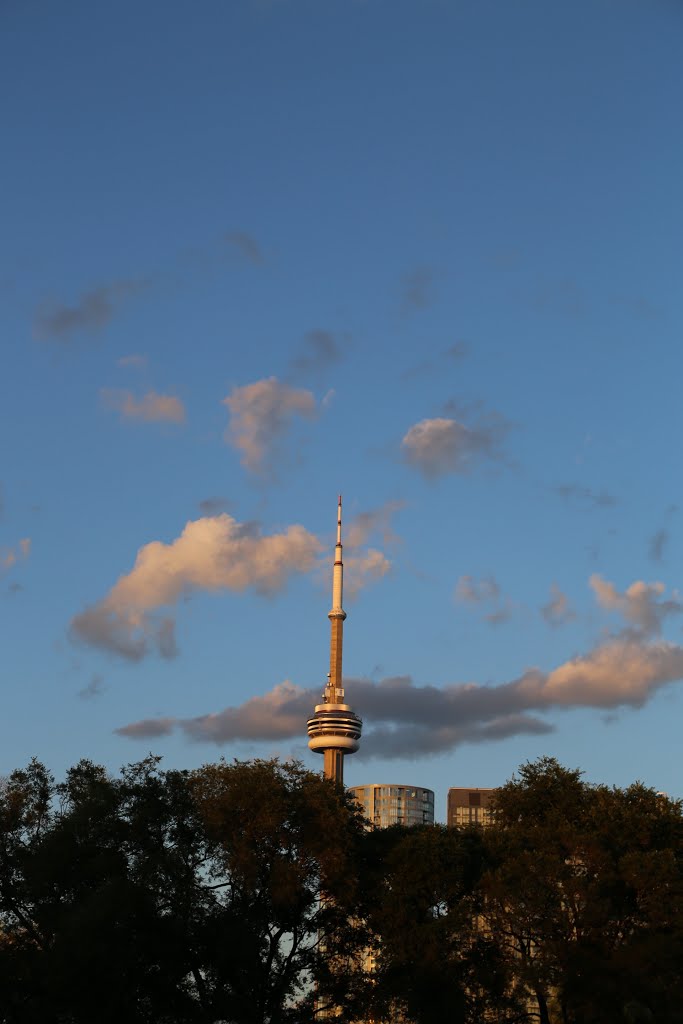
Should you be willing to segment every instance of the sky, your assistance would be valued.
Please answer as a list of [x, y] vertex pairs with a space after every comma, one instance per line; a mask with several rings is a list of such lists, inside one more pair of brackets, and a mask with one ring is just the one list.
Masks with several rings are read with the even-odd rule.
[[58, 776], [84, 756], [113, 770], [155, 752], [167, 767], [192, 767], [220, 758], [295, 757], [319, 771], [323, 761], [306, 747], [305, 723], [325, 684], [337, 494], [344, 494], [345, 620], [346, 697], [365, 722], [361, 750], [346, 762], [346, 783], [397, 782], [433, 788], [442, 821], [448, 786], [497, 786], [526, 761], [549, 754], [593, 781], [623, 786], [637, 780], [681, 798], [679, 739], [683, 702], [682, 292], [681, 4], [676, 0], [225, 0], [133, 2], [6, 0], [0, 7], [0, 104], [3, 128], [0, 260], [2, 442], [0, 449], [0, 643], [4, 705], [0, 728], [0, 775], [38, 755]]

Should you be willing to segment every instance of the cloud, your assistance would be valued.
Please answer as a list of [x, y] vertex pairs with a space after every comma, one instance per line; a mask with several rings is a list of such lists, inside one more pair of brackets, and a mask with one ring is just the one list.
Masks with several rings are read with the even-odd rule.
[[613, 495], [605, 490], [595, 491], [590, 488], [574, 483], [566, 483], [557, 486], [554, 490], [561, 497], [566, 500], [575, 498], [583, 500], [595, 506], [605, 508], [614, 506], [618, 504], [618, 499]]
[[541, 607], [540, 612], [545, 621], [554, 626], [558, 626], [563, 624], [576, 618], [576, 614], [571, 607], [567, 597], [554, 582], [551, 586], [551, 592], [549, 600], [546, 604]]
[[133, 661], [139, 661], [155, 648], [162, 657], [175, 657], [175, 619], [170, 615], [159, 616], [159, 609], [171, 608], [197, 590], [241, 592], [250, 588], [261, 594], [273, 594], [285, 586], [290, 576], [315, 570], [321, 549], [320, 541], [301, 526], [294, 525], [277, 534], [263, 535], [256, 524], [240, 524], [227, 513], [188, 522], [179, 537], [169, 544], [154, 540], [139, 550], [132, 570], [120, 578], [105, 597], [73, 618], [70, 627], [73, 638]]
[[501, 458], [499, 446], [509, 427], [500, 417], [493, 416], [481, 421], [479, 425], [471, 428], [452, 418], [442, 417], [423, 420], [413, 425], [404, 436], [401, 445], [404, 461], [421, 472], [426, 478], [431, 479], [450, 473], [467, 473], [476, 462], [486, 458], [495, 459]]
[[425, 309], [432, 303], [433, 299], [434, 271], [429, 267], [423, 266], [416, 269], [404, 276], [401, 286], [401, 310], [404, 314]]
[[148, 362], [147, 355], [134, 353], [120, 358], [117, 361], [117, 366], [121, 368], [129, 368], [142, 369], [146, 367]]
[[272, 376], [241, 387], [235, 387], [223, 401], [229, 411], [230, 420], [224, 436], [226, 442], [241, 453], [242, 464], [251, 472], [257, 474], [272, 470], [275, 457], [279, 454], [283, 440], [291, 429], [293, 419], [297, 416], [310, 419], [316, 415], [316, 401], [311, 391], [291, 387]]
[[488, 613], [484, 617], [486, 622], [493, 626], [497, 626], [502, 625], [507, 622], [512, 618], [514, 611], [514, 605], [507, 597], [504, 604]]
[[348, 335], [340, 335], [321, 328], [309, 330], [304, 337], [302, 349], [299, 355], [292, 360], [291, 365], [294, 370], [301, 372], [319, 372], [342, 360], [348, 340]]
[[31, 551], [31, 538], [23, 538], [15, 545], [10, 547], [6, 546], [0, 546], [0, 575], [7, 571], [19, 562], [28, 558]]
[[86, 333], [97, 332], [106, 326], [124, 301], [149, 287], [148, 280], [122, 280], [99, 286], [84, 293], [72, 306], [61, 304], [47, 304], [38, 311], [34, 323], [35, 336], [45, 340], [52, 339], [66, 341], [75, 333], [82, 332]]
[[370, 548], [364, 554], [347, 556], [344, 560], [345, 578], [345, 594], [351, 599], [355, 598], [360, 590], [369, 584], [380, 580], [391, 570], [392, 564], [384, 554], [376, 549]]
[[223, 237], [224, 241], [233, 246], [243, 259], [247, 262], [255, 266], [262, 266], [265, 262], [262, 250], [258, 242], [250, 235], [242, 231], [226, 232]]
[[[395, 513], [405, 506], [402, 500], [391, 500], [378, 507], [358, 514], [346, 522], [344, 529], [344, 545], [345, 595], [352, 600], [356, 597], [360, 590], [372, 583], [379, 581], [391, 571], [392, 563], [383, 552], [373, 547], [365, 547], [371, 538], [379, 538], [385, 546], [398, 543], [400, 539], [392, 527], [392, 519]], [[327, 578], [329, 574], [329, 563], [324, 559], [320, 566], [320, 574]]]
[[160, 717], [161, 718], [148, 719], [114, 730], [115, 733], [131, 738], [151, 738], [163, 736], [170, 734], [173, 730], [176, 723], [176, 719]]
[[365, 544], [371, 537], [376, 535], [380, 536], [385, 545], [397, 543], [399, 538], [392, 528], [392, 517], [405, 506], [405, 502], [401, 500], [390, 500], [377, 508], [356, 514], [345, 526], [345, 545], [349, 547], [359, 547]]
[[500, 595], [500, 588], [495, 578], [491, 576], [478, 580], [469, 575], [463, 575], [458, 579], [455, 590], [455, 598], [459, 601], [472, 604], [479, 604], [483, 602], [496, 601]]
[[199, 508], [203, 516], [212, 517], [221, 513], [230, 511], [231, 503], [227, 498], [220, 496], [212, 496], [199, 502]]
[[186, 419], [186, 412], [183, 402], [175, 396], [159, 394], [152, 390], [137, 400], [131, 391], [102, 389], [100, 393], [103, 404], [108, 408], [118, 412], [122, 420], [137, 420], [147, 422], [163, 422], [184, 423]]
[[650, 540], [649, 547], [649, 556], [651, 560], [662, 563], [665, 549], [668, 544], [670, 537], [669, 531], [664, 526], [656, 531]]
[[[659, 688], [683, 678], [683, 647], [626, 635], [616, 637], [546, 673], [532, 667], [513, 680], [497, 685], [456, 684], [440, 687], [414, 684], [410, 677], [390, 677], [377, 682], [366, 679], [346, 679], [347, 693], [364, 719], [365, 727], [359, 758], [414, 758], [450, 751], [465, 743], [487, 742], [523, 734], [542, 734], [553, 730], [553, 725], [533, 714], [578, 707], [613, 709], [624, 706], [641, 707]], [[239, 741], [301, 740], [312, 706], [319, 701], [319, 689], [303, 689], [287, 681], [237, 707], [189, 719], [164, 719], [164, 732], [177, 727], [191, 740], [222, 745]], [[145, 721], [118, 729], [119, 734], [141, 738], [154, 735]]]
[[635, 580], [624, 592], [618, 592], [613, 583], [605, 580], [598, 574], [594, 574], [590, 577], [589, 582], [601, 607], [609, 611], [618, 613], [629, 624], [646, 635], [660, 635], [664, 618], [683, 612], [683, 604], [675, 590], [672, 599], [660, 600], [667, 587], [661, 582], [647, 583]]
[[439, 354], [436, 358], [426, 358], [403, 372], [401, 376], [405, 380], [411, 380], [435, 372], [441, 372], [449, 366], [459, 362], [467, 356], [469, 349], [465, 342], [456, 342], [447, 349]]
[[94, 673], [90, 681], [85, 687], [78, 691], [78, 697], [84, 700], [89, 700], [101, 696], [105, 691], [102, 676]]
[[459, 341], [451, 345], [443, 354], [445, 358], [453, 362], [459, 362], [469, 354], [469, 347], [465, 342]]
[[463, 575], [458, 580], [455, 589], [454, 596], [456, 601], [471, 605], [499, 605], [484, 614], [484, 620], [492, 626], [498, 626], [510, 621], [514, 612], [514, 603], [508, 598], [502, 598], [500, 586], [492, 575], [478, 580], [469, 575]]

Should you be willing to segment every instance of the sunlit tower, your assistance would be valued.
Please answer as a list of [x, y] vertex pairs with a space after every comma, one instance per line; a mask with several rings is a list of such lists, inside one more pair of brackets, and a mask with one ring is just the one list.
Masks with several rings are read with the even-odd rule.
[[343, 625], [346, 615], [343, 609], [343, 568], [341, 530], [342, 499], [340, 495], [338, 503], [337, 534], [333, 572], [333, 588], [332, 607], [328, 615], [331, 626], [330, 651], [330, 668], [322, 703], [315, 706], [314, 715], [308, 720], [307, 727], [309, 749], [324, 754], [324, 776], [343, 785], [343, 757], [358, 750], [362, 727], [362, 721], [345, 701], [342, 674]]

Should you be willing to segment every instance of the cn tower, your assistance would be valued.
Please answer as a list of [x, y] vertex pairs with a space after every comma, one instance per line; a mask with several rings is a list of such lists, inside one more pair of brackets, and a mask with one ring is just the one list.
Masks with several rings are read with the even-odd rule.
[[338, 502], [337, 534], [333, 572], [333, 586], [332, 607], [328, 615], [331, 626], [330, 653], [330, 668], [322, 703], [315, 706], [314, 715], [308, 720], [307, 729], [310, 749], [324, 755], [324, 776], [343, 786], [343, 761], [345, 756], [358, 750], [362, 727], [362, 721], [345, 701], [342, 673], [343, 624], [346, 616], [343, 606], [343, 566], [341, 532], [342, 500], [340, 495]]

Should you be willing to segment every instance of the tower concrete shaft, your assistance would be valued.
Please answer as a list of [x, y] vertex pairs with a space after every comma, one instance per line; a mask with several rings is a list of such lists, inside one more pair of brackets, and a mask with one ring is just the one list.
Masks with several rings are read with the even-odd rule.
[[322, 704], [316, 705], [314, 714], [308, 721], [309, 748], [324, 755], [324, 775], [338, 784], [343, 785], [343, 761], [345, 755], [355, 752], [358, 748], [362, 727], [362, 721], [345, 702], [342, 673], [343, 635], [343, 626], [346, 614], [343, 608], [343, 550], [341, 537], [342, 503], [340, 495], [338, 503], [337, 530], [333, 576], [332, 608], [328, 614], [330, 621], [330, 667]]

